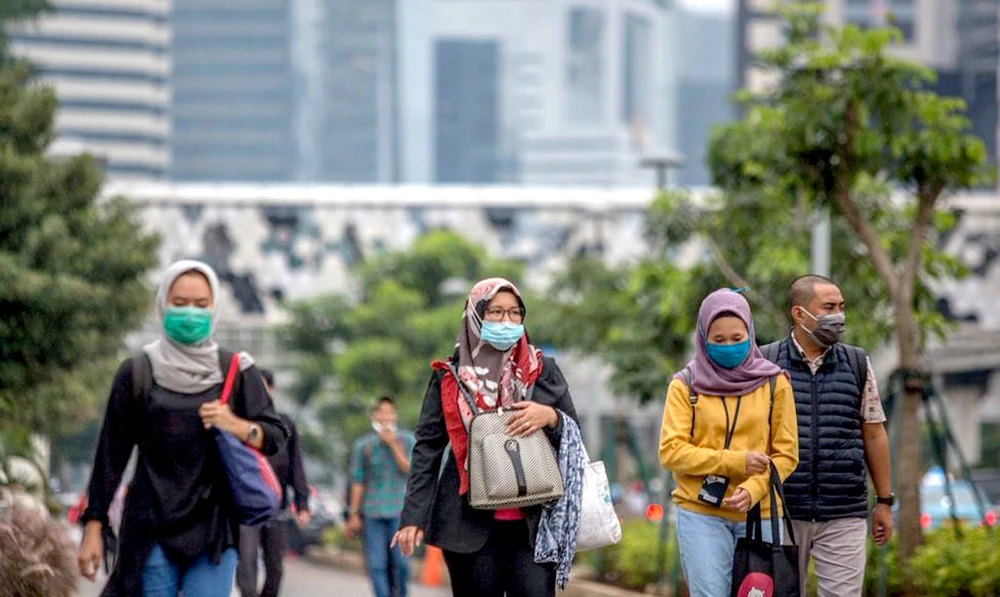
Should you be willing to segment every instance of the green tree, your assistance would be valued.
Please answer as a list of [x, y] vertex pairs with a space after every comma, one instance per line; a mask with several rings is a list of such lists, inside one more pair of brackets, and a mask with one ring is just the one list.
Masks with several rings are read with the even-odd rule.
[[287, 306], [292, 321], [278, 331], [282, 342], [296, 357], [298, 380], [292, 394], [302, 403], [316, 407], [325, 437], [305, 440], [314, 451], [336, 459], [343, 456], [343, 450], [368, 427], [368, 409], [379, 395], [390, 395], [396, 399], [404, 425], [415, 423], [430, 374], [429, 363], [452, 354], [464, 302], [471, 285], [479, 279], [496, 276], [506, 277], [517, 283], [521, 274], [520, 264], [489, 258], [483, 248], [450, 231], [434, 231], [419, 238], [409, 250], [382, 254], [360, 264], [354, 272], [358, 285], [355, 292], [320, 297]]
[[714, 181], [728, 195], [749, 200], [767, 196], [786, 200], [786, 212], [801, 204], [807, 210], [832, 208], [841, 230], [862, 245], [864, 257], [844, 279], [869, 275], [877, 311], [861, 311], [866, 315], [888, 313], [898, 349], [899, 368], [913, 374], [902, 403], [898, 472], [900, 556], [906, 562], [920, 542], [919, 482], [921, 477], [919, 414], [922, 378], [919, 374], [919, 358], [928, 333], [940, 328], [940, 319], [929, 307], [930, 296], [921, 285], [931, 275], [946, 273], [955, 266], [935, 248], [935, 223], [947, 224], [948, 215], [940, 215], [941, 200], [952, 192], [977, 186], [988, 176], [983, 143], [968, 133], [970, 127], [962, 100], [940, 96], [929, 89], [935, 75], [928, 69], [892, 56], [890, 46], [901, 39], [899, 32], [890, 28], [863, 30], [855, 26], [836, 28], [821, 25], [819, 6], [791, 3], [783, 12], [788, 42], [783, 47], [760, 54], [760, 63], [778, 74], [778, 84], [762, 93], [742, 92], [740, 99], [746, 112], [743, 119], [717, 131], [711, 142], [710, 161]]
[[[28, 432], [53, 434], [94, 416], [125, 334], [136, 327], [149, 305], [150, 294], [143, 277], [156, 263], [156, 239], [143, 233], [124, 200], [98, 201], [104, 175], [97, 161], [86, 155], [54, 161], [45, 155], [54, 135], [53, 124], [57, 101], [52, 89], [35, 84], [30, 65], [12, 58], [0, 61], [0, 438], [7, 443], [7, 451], [23, 450]], [[4, 8], [31, 4], [22, 2]]]
[[[741, 93], [744, 118], [714, 132], [708, 157], [718, 192], [695, 198], [685, 191], [661, 195], [647, 212], [646, 235], [650, 255], [630, 266], [609, 268], [594, 260], [575, 261], [554, 286], [554, 307], [544, 315], [557, 344], [600, 355], [614, 367], [613, 383], [618, 390], [643, 400], [662, 400], [669, 376], [688, 359], [700, 299], [719, 286], [748, 287], [761, 343], [781, 338], [788, 332], [787, 290], [792, 280], [809, 271], [810, 232], [818, 209], [834, 209], [832, 273], [850, 303], [848, 342], [874, 348], [896, 339], [902, 368], [915, 371], [923, 342], [930, 333], [943, 333], [949, 325], [935, 307], [934, 282], [964, 275], [966, 269], [954, 258], [937, 249], [933, 241], [956, 224], [956, 214], [941, 209], [938, 200], [949, 192], [977, 185], [985, 174], [983, 145], [968, 134], [961, 102], [926, 91], [932, 75], [924, 69], [889, 56], [888, 45], [899, 36], [893, 30], [821, 29], [816, 6], [796, 4], [785, 13], [789, 44], [760, 58], [780, 74], [778, 87], [762, 94]], [[906, 443], [898, 456], [901, 504], [901, 553], [908, 556], [919, 541], [919, 455], [918, 394], [906, 398], [900, 435]]]

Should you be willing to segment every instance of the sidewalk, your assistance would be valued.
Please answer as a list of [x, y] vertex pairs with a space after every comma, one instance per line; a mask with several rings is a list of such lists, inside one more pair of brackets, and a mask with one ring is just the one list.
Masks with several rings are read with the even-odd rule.
[[[347, 571], [358, 572], [364, 572], [364, 562], [361, 553], [340, 550], [333, 548], [312, 548], [304, 559], [320, 564]], [[595, 582], [584, 580], [572, 579], [564, 591], [557, 593], [562, 597], [639, 597], [643, 594]], [[421, 577], [423, 561], [415, 558], [411, 562], [411, 579], [417, 579]], [[447, 583], [447, 569], [443, 575]]]

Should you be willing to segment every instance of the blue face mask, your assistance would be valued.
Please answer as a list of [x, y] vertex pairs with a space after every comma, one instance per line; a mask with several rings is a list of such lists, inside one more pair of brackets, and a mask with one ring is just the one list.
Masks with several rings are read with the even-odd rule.
[[481, 329], [481, 338], [497, 350], [503, 352], [508, 350], [516, 344], [524, 334], [524, 326], [520, 324], [501, 322], [483, 321]]
[[708, 357], [717, 365], [726, 369], [732, 369], [743, 363], [749, 355], [750, 349], [750, 340], [748, 337], [745, 341], [735, 344], [722, 344], [706, 343], [706, 350]]

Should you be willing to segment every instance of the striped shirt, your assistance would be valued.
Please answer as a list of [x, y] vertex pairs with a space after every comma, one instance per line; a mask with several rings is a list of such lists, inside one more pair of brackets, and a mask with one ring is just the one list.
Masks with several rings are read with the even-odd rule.
[[[355, 442], [352, 452], [351, 463], [351, 479], [353, 483], [364, 485], [364, 495], [361, 510], [362, 516], [368, 518], [395, 518], [399, 516], [403, 506], [408, 478], [398, 467], [393, 457], [390, 448], [383, 444], [375, 433], [369, 433]], [[407, 459], [411, 458], [415, 442], [414, 436], [410, 432], [397, 431], [397, 439]]]

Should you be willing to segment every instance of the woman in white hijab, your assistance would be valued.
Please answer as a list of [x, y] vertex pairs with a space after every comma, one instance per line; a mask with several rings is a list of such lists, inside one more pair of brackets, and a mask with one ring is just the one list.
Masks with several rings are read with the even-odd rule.
[[125, 505], [117, 557], [102, 596], [176, 597], [180, 591], [187, 597], [227, 597], [231, 591], [237, 559], [239, 517], [231, 503], [227, 482], [210, 429], [216, 426], [269, 455], [277, 452], [289, 433], [276, 412], [251, 356], [240, 352], [239, 369], [228, 406], [218, 401], [232, 355], [219, 347], [213, 339], [219, 284], [213, 269], [198, 261], [179, 261], [166, 270], [158, 290], [156, 308], [162, 324], [162, 336], [120, 366], [112, 386], [89, 487], [89, 503], [81, 519], [86, 525], [78, 560], [81, 573], [92, 581], [101, 563], [109, 536], [108, 510], [133, 448], [139, 448], [136, 470]]

